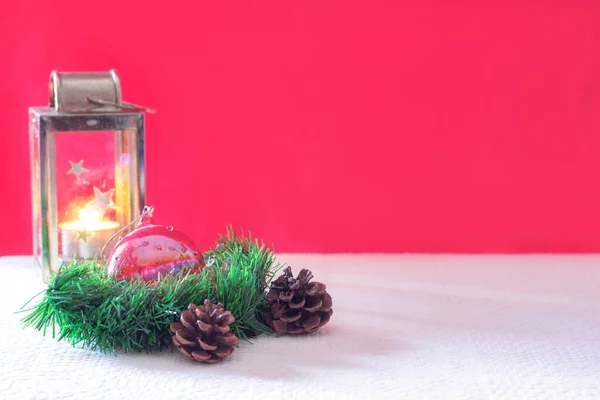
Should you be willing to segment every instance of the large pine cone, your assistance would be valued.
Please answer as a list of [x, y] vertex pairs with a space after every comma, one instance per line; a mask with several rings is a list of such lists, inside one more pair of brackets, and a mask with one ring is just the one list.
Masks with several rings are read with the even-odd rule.
[[180, 351], [192, 360], [207, 363], [215, 363], [230, 355], [234, 351], [233, 347], [239, 345], [239, 340], [230, 330], [230, 326], [235, 320], [230, 311], [224, 311], [221, 303], [214, 305], [207, 299], [202, 306], [191, 305], [181, 313], [180, 322], [171, 323], [170, 328], [174, 334], [173, 342]]
[[277, 334], [297, 334], [314, 332], [327, 323], [333, 313], [331, 296], [327, 293], [325, 284], [317, 282], [309, 282], [313, 277], [312, 272], [303, 268], [295, 279], [290, 267], [286, 267], [283, 274], [272, 282], [267, 297], [270, 308], [265, 311], [265, 317], [267, 321], [273, 328]]

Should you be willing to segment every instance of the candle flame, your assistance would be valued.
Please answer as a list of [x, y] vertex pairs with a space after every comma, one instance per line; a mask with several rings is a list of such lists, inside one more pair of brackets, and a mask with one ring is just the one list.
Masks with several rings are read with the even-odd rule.
[[79, 218], [76, 220], [62, 222], [59, 226], [63, 231], [86, 232], [90, 233], [104, 231], [115, 231], [119, 228], [119, 224], [115, 221], [108, 220], [104, 219], [101, 212], [97, 209], [88, 205], [85, 205], [79, 209], [78, 214]]
[[86, 225], [92, 226], [97, 224], [100, 220], [100, 215], [99, 211], [93, 208], [87, 207], [85, 207], [79, 211], [79, 219]]

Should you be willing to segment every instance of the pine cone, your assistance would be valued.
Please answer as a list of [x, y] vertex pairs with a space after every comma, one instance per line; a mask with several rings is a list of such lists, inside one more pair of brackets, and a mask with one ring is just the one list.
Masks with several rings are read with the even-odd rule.
[[327, 293], [325, 284], [317, 282], [309, 282], [313, 277], [312, 272], [303, 268], [295, 279], [290, 267], [286, 267], [283, 274], [272, 282], [267, 297], [270, 308], [265, 311], [265, 319], [273, 328], [277, 334], [297, 334], [314, 332], [327, 323], [333, 313], [331, 296]]
[[171, 323], [170, 328], [174, 334], [173, 342], [180, 351], [192, 360], [207, 363], [215, 363], [230, 355], [234, 351], [233, 347], [239, 345], [239, 340], [230, 330], [230, 324], [236, 320], [230, 311], [224, 311], [221, 303], [214, 305], [207, 299], [202, 306], [191, 305], [181, 313], [180, 322]]

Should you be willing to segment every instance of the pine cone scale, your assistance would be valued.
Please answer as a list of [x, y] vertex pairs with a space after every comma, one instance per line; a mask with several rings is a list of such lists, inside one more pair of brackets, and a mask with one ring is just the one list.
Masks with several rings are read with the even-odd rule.
[[271, 308], [272, 316], [276, 319], [282, 318], [281, 317], [282, 315], [285, 310], [285, 305], [282, 304], [278, 302], [276, 302], [272, 304]]
[[223, 334], [224, 334], [230, 331], [230, 327], [228, 325], [224, 326], [213, 325], [213, 331]]
[[228, 334], [221, 336], [217, 338], [217, 342], [223, 344], [230, 346], [238, 346], [239, 344], [239, 339], [233, 334], [232, 333], [228, 333]]
[[293, 291], [288, 291], [284, 292], [281, 292], [278, 299], [284, 302], [289, 302], [292, 300], [294, 293]]
[[209, 324], [202, 321], [203, 320], [198, 320], [197, 323], [198, 327], [204, 334], [209, 335], [211, 334], [213, 330], [213, 326]]
[[306, 333], [310, 333], [306, 331], [301, 327], [299, 326], [292, 326], [291, 328], [288, 326], [285, 333], [292, 334], [297, 334]]
[[307, 269], [302, 269], [298, 275], [297, 280], [300, 284], [305, 284], [309, 282], [313, 277], [313, 275], [311, 271]]
[[211, 345], [199, 339], [198, 338], [198, 343], [199, 343], [201, 348], [208, 351], [212, 351], [217, 349], [217, 346], [215, 345]]
[[214, 354], [221, 358], [227, 357], [228, 356], [233, 352], [233, 348], [232, 347], [222, 346], [223, 347], [219, 347], [213, 351]]
[[327, 293], [324, 294], [322, 302], [323, 300], [322, 309], [323, 311], [327, 311], [331, 310], [332, 306], [332, 300], [331, 296]]
[[288, 327], [288, 322], [279, 319], [277, 320], [273, 320], [272, 323], [274, 329], [277, 334], [285, 334]]
[[323, 301], [319, 299], [315, 299], [313, 303], [314, 304], [311, 304], [305, 305], [305, 310], [311, 313], [321, 309], [323, 304]]
[[227, 311], [216, 318], [217, 321], [220, 326], [227, 326], [234, 322], [236, 320], [235, 319], [231, 313], [232, 312]]
[[301, 308], [305, 305], [306, 301], [305, 297], [304, 296], [298, 297], [300, 296], [294, 296], [290, 302], [288, 303], [290, 307], [291, 308], [296, 309]]
[[180, 330], [176, 331], [175, 336], [174, 338], [178, 341], [180, 345], [190, 346], [194, 347], [198, 345], [197, 344], [196, 342], [190, 338], [186, 338], [186, 334], [184, 330]]
[[318, 283], [314, 282], [306, 285], [305, 290], [307, 295], [312, 296], [313, 296], [318, 293], [319, 289]]
[[187, 350], [189, 349], [184, 346], [180, 346], [182, 347], [178, 347], [181, 352], [189, 358], [194, 358], [191, 351]]
[[180, 322], [175, 322], [170, 324], [170, 330], [173, 332], [177, 332], [175, 331], [180, 330], [185, 329], [184, 325]]
[[323, 312], [319, 313], [321, 320], [319, 324], [319, 327], [321, 327], [328, 323], [332, 314], [333, 314], [333, 311], [329, 311], [331, 312]]
[[273, 289], [268, 293], [267, 298], [267, 300], [269, 303], [274, 302], [278, 299], [280, 294], [280, 290], [274, 289]]
[[280, 318], [280, 319], [289, 323], [294, 322], [298, 320], [302, 317], [300, 310], [288, 309]]
[[186, 328], [190, 329], [194, 329], [193, 325], [195, 321], [195, 319], [191, 312], [188, 310], [184, 310], [186, 311], [183, 311], [180, 318], [181, 322]]
[[321, 320], [321, 318], [317, 313], [313, 314], [309, 313], [302, 321], [302, 327], [306, 330], [310, 330], [318, 326]]
[[211, 356], [208, 352], [202, 351], [194, 351], [193, 353], [192, 351], [190, 358], [192, 358], [198, 361], [203, 361], [207, 360], [211, 358]]

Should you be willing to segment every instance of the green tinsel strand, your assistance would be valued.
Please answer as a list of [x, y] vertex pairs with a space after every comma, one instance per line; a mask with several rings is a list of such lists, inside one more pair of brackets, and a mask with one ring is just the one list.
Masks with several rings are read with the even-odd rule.
[[105, 274], [105, 265], [90, 261], [75, 261], [62, 267], [50, 279], [41, 303], [25, 311], [30, 312], [23, 320], [25, 326], [32, 326], [46, 334], [48, 329], [52, 329], [52, 336], [72, 344], [112, 353], [118, 350], [126, 352], [148, 351], [170, 345], [171, 339], [170, 324], [179, 319], [179, 313], [191, 303], [200, 304], [207, 298], [214, 303], [221, 302], [237, 319], [231, 326], [232, 332], [242, 339], [272, 332], [262, 319], [262, 312], [266, 306], [265, 291], [275, 272], [279, 269], [272, 251], [266, 246], [256, 240], [237, 235], [230, 229], [225, 236], [221, 236], [215, 248], [205, 253], [206, 266], [200, 274], [181, 273], [164, 277], [151, 284], [138, 278], [127, 281], [116, 281]]

